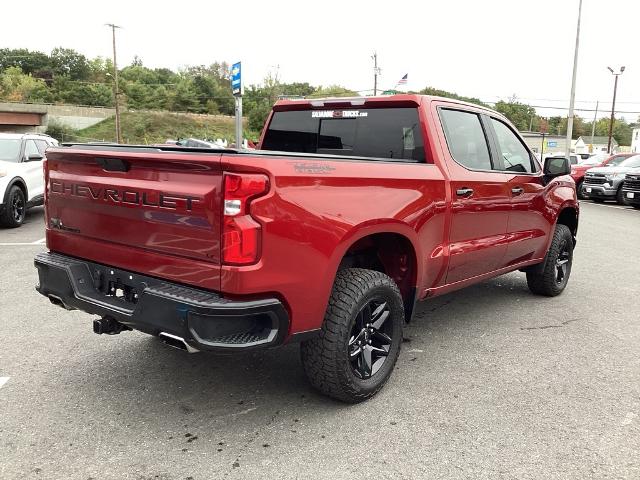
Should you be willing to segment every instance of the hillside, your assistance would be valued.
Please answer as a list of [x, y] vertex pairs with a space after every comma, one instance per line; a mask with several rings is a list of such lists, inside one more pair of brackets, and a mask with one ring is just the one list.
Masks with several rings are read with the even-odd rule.
[[[234, 121], [232, 117], [221, 116], [188, 114], [165, 112], [122, 112], [121, 117], [121, 127], [123, 142], [131, 144], [141, 144], [160, 143], [170, 139], [193, 137], [203, 139], [210, 139], [225, 138], [230, 141], [234, 139]], [[111, 117], [97, 124], [79, 131], [65, 133], [63, 141], [115, 141], [115, 117]], [[245, 132], [245, 136], [252, 137], [249, 132]]]

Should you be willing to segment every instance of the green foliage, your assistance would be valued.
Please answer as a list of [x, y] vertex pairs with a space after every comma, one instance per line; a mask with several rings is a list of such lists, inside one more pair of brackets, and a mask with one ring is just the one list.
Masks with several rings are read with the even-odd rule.
[[494, 109], [509, 119], [519, 130], [524, 131], [528, 130], [533, 118], [537, 116], [535, 109], [528, 105], [515, 101], [508, 102], [500, 101], [495, 104]]
[[[121, 126], [123, 139], [126, 143], [139, 144], [162, 143], [169, 139], [192, 137], [204, 139], [210, 139], [225, 138], [230, 141], [234, 136], [234, 119], [226, 117], [212, 117], [165, 112], [124, 112], [121, 116]], [[93, 139], [103, 141], [115, 141], [115, 119], [112, 117], [92, 126], [76, 132], [75, 135], [80, 139]]]
[[4, 100], [20, 102], [48, 102], [51, 100], [50, 93], [45, 83], [41, 80], [32, 77], [31, 75], [23, 73], [20, 67], [13, 66], [6, 69], [0, 73], [0, 99]]
[[[90, 59], [72, 49], [54, 48], [50, 54], [24, 49], [1, 48], [0, 53], [0, 100], [32, 102], [65, 103], [94, 106], [114, 106], [112, 60], [99, 57]], [[165, 68], [147, 68], [137, 55], [131, 64], [119, 70], [119, 101], [125, 110], [164, 110], [199, 113], [234, 115], [235, 102], [230, 89], [229, 65], [223, 61], [207, 65], [190, 66], [178, 72]], [[326, 97], [357, 96], [357, 92], [338, 85], [315, 87], [306, 82], [282, 83], [276, 73], [269, 73], [260, 85], [247, 86], [243, 99], [243, 112], [248, 120], [248, 138], [256, 140], [272, 107], [279, 98], [295, 96], [311, 98]], [[494, 108], [508, 118], [518, 129], [538, 131], [545, 125], [548, 133], [566, 135], [567, 119], [560, 116], [544, 119], [537, 115], [534, 108], [518, 101], [515, 97], [496, 103]], [[431, 87], [426, 87], [417, 93], [456, 99], [488, 107], [478, 98], [464, 96]], [[632, 124], [616, 119], [613, 135], [622, 146], [630, 144]], [[578, 116], [574, 118], [573, 138], [590, 135], [592, 124]], [[131, 127], [130, 137], [144, 141], [147, 124], [136, 121]], [[600, 119], [596, 124], [596, 135], [608, 135], [608, 119]]]
[[50, 122], [47, 128], [46, 133], [60, 142], [73, 141], [73, 137], [77, 134], [75, 130], [67, 126], [52, 122]]
[[419, 94], [444, 97], [447, 98], [451, 98], [476, 104], [486, 107], [489, 106], [480, 100], [476, 98], [472, 97], [467, 97], [459, 95], [458, 94], [442, 90], [431, 87], [426, 87], [417, 93]]

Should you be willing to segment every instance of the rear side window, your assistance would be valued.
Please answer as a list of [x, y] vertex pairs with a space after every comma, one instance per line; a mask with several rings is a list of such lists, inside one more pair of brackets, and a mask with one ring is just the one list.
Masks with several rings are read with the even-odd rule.
[[349, 110], [312, 110], [275, 112], [265, 134], [261, 149], [267, 150], [369, 157], [373, 159], [395, 159], [419, 162], [425, 162], [425, 153], [417, 108], [383, 108], [381, 109]]
[[534, 171], [532, 160], [530, 155], [527, 149], [513, 131], [505, 124], [491, 117], [491, 122], [494, 129], [503, 165], [500, 170], [512, 172], [529, 173]]
[[26, 160], [28, 158], [32, 155], [36, 155], [40, 154], [40, 153], [34, 141], [35, 140], [26, 140], [25, 147], [24, 156]]
[[440, 115], [448, 147], [452, 157], [458, 163], [470, 169], [487, 170], [492, 170], [492, 165], [487, 140], [478, 114], [456, 110], [440, 109]]

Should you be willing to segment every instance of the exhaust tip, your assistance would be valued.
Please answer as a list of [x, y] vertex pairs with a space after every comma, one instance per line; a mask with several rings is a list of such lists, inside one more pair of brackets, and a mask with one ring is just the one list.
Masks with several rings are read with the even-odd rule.
[[164, 332], [160, 332], [158, 336], [162, 342], [169, 346], [185, 351], [189, 353], [195, 353], [200, 351], [186, 343], [184, 339], [175, 335]]

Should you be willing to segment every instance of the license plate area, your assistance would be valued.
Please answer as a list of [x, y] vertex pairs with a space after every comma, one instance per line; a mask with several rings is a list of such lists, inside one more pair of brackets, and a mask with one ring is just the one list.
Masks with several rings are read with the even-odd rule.
[[113, 300], [132, 306], [136, 305], [142, 293], [147, 286], [146, 282], [143, 282], [137, 278], [137, 275], [111, 268], [99, 266], [94, 266], [92, 273], [94, 287], [98, 293], [112, 301]]
[[626, 195], [627, 198], [634, 198], [634, 192], [627, 192]]

